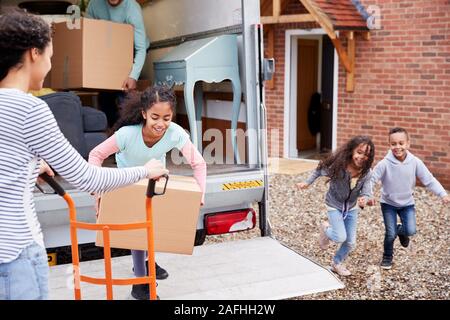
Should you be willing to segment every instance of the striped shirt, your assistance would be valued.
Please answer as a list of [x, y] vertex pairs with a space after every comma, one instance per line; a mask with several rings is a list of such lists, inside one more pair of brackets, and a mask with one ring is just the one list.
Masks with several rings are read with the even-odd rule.
[[33, 192], [39, 170], [40, 162], [42, 158], [55, 170], [70, 183], [81, 190], [92, 192], [105, 192], [121, 186], [136, 182], [146, 177], [148, 172], [144, 166], [124, 169], [102, 168], [87, 163], [70, 144], [61, 132], [51, 111], [44, 101], [16, 89], [10, 89], [0, 88], [0, 263], [7, 263], [16, 259], [24, 248], [34, 242], [44, 246], [42, 233], [34, 205]]

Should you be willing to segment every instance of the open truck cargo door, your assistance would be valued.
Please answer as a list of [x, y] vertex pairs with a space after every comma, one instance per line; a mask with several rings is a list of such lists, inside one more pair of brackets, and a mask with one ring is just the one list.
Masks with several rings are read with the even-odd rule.
[[[343, 284], [332, 272], [283, 245], [271, 237], [262, 237], [252, 239], [226, 242], [195, 247], [193, 255], [184, 255], [164, 253], [156, 253], [156, 260], [170, 272], [170, 277], [158, 283], [157, 292], [162, 300], [266, 300], [284, 299], [331, 290], [344, 288]], [[68, 287], [65, 280], [70, 273], [68, 265], [60, 265], [50, 268], [50, 299], [73, 299], [73, 289]], [[113, 258], [113, 272], [116, 277], [133, 277], [131, 256]], [[94, 276], [102, 276], [103, 270], [103, 260], [81, 262], [82, 273]], [[82, 284], [83, 299], [104, 299], [104, 286]], [[131, 299], [129, 286], [114, 286], [114, 299]]]

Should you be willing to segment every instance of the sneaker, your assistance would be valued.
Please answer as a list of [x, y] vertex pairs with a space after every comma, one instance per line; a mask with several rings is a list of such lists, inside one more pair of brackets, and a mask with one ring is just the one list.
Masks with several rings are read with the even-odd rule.
[[[168, 278], [169, 275], [167, 271], [161, 267], [155, 262], [156, 275], [156, 279], [161, 280]], [[148, 274], [148, 269], [147, 271], [147, 276]]]
[[[158, 280], [162, 280], [167, 279], [169, 275], [167, 271], [161, 267], [155, 262], [156, 278]], [[148, 262], [147, 260], [145, 264], [146, 270], [146, 275], [148, 276], [149, 274], [147, 264], [148, 266]], [[132, 268], [133, 273], [134, 272], [134, 268]]]
[[392, 267], [392, 260], [393, 260], [392, 256], [389, 256], [383, 255], [381, 264], [380, 265], [381, 268], [387, 270], [391, 269]]
[[[149, 285], [147, 284], [137, 284], [132, 286], [131, 296], [137, 300], [149, 300], [150, 298], [150, 292]], [[158, 295], [155, 299], [160, 300], [159, 296]]]
[[339, 275], [344, 276], [350, 276], [351, 274], [351, 272], [347, 269], [343, 263], [339, 263], [339, 264], [332, 263], [331, 270]]
[[329, 223], [328, 222], [324, 222], [320, 225], [319, 230], [319, 246], [324, 250], [327, 248], [330, 242], [330, 240], [326, 234], [325, 230], [329, 227]]
[[[407, 236], [398, 234], [399, 240], [401, 244], [404, 248], [406, 248], [408, 247], [410, 242], [410, 238]], [[398, 231], [401, 226], [399, 223], [397, 226], [397, 234], [398, 232]]]

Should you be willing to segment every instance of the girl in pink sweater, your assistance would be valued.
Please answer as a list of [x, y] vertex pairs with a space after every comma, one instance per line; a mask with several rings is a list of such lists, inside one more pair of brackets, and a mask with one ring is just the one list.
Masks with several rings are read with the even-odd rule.
[[[202, 204], [204, 203], [204, 197], [206, 181], [206, 164], [203, 158], [192, 143], [184, 129], [172, 121], [176, 100], [174, 92], [166, 86], [156, 86], [147, 88], [143, 93], [133, 93], [129, 95], [122, 108], [121, 116], [115, 126], [115, 133], [104, 142], [92, 150], [89, 155], [89, 162], [96, 165], [101, 166], [104, 160], [115, 153], [117, 167], [121, 168], [142, 165], [151, 159], [157, 159], [165, 163], [166, 153], [175, 148], [181, 151], [193, 170], [193, 174], [203, 193]], [[139, 250], [131, 250], [135, 276], [140, 277], [145, 276], [146, 272], [145, 257], [147, 252]], [[133, 285], [131, 294], [135, 299], [144, 300], [149, 300], [149, 286], [145, 284]], [[156, 264], [156, 279], [164, 279], [168, 277], [168, 273]]]

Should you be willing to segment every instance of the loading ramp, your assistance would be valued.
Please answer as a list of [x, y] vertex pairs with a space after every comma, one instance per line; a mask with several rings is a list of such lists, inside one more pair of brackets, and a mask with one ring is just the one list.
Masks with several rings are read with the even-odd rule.
[[[170, 275], [168, 279], [158, 281], [157, 293], [162, 300], [271, 300], [291, 298], [326, 291], [340, 289], [344, 287], [343, 283], [329, 270], [292, 250], [270, 237], [261, 237], [247, 240], [232, 241], [195, 247], [193, 255], [184, 255], [164, 253], [156, 253], [156, 261], [168, 271]], [[50, 268], [50, 299], [61, 300], [69, 300], [74, 299], [71, 274], [71, 264], [54, 266]], [[113, 258], [113, 277], [133, 277], [131, 256]], [[105, 299], [105, 286], [83, 284], [81, 288], [82, 298], [90, 300]], [[95, 276], [104, 276], [104, 269], [103, 260], [81, 262], [81, 272], [86, 275]], [[114, 299], [125, 300], [131, 299], [129, 286], [114, 286]]]

